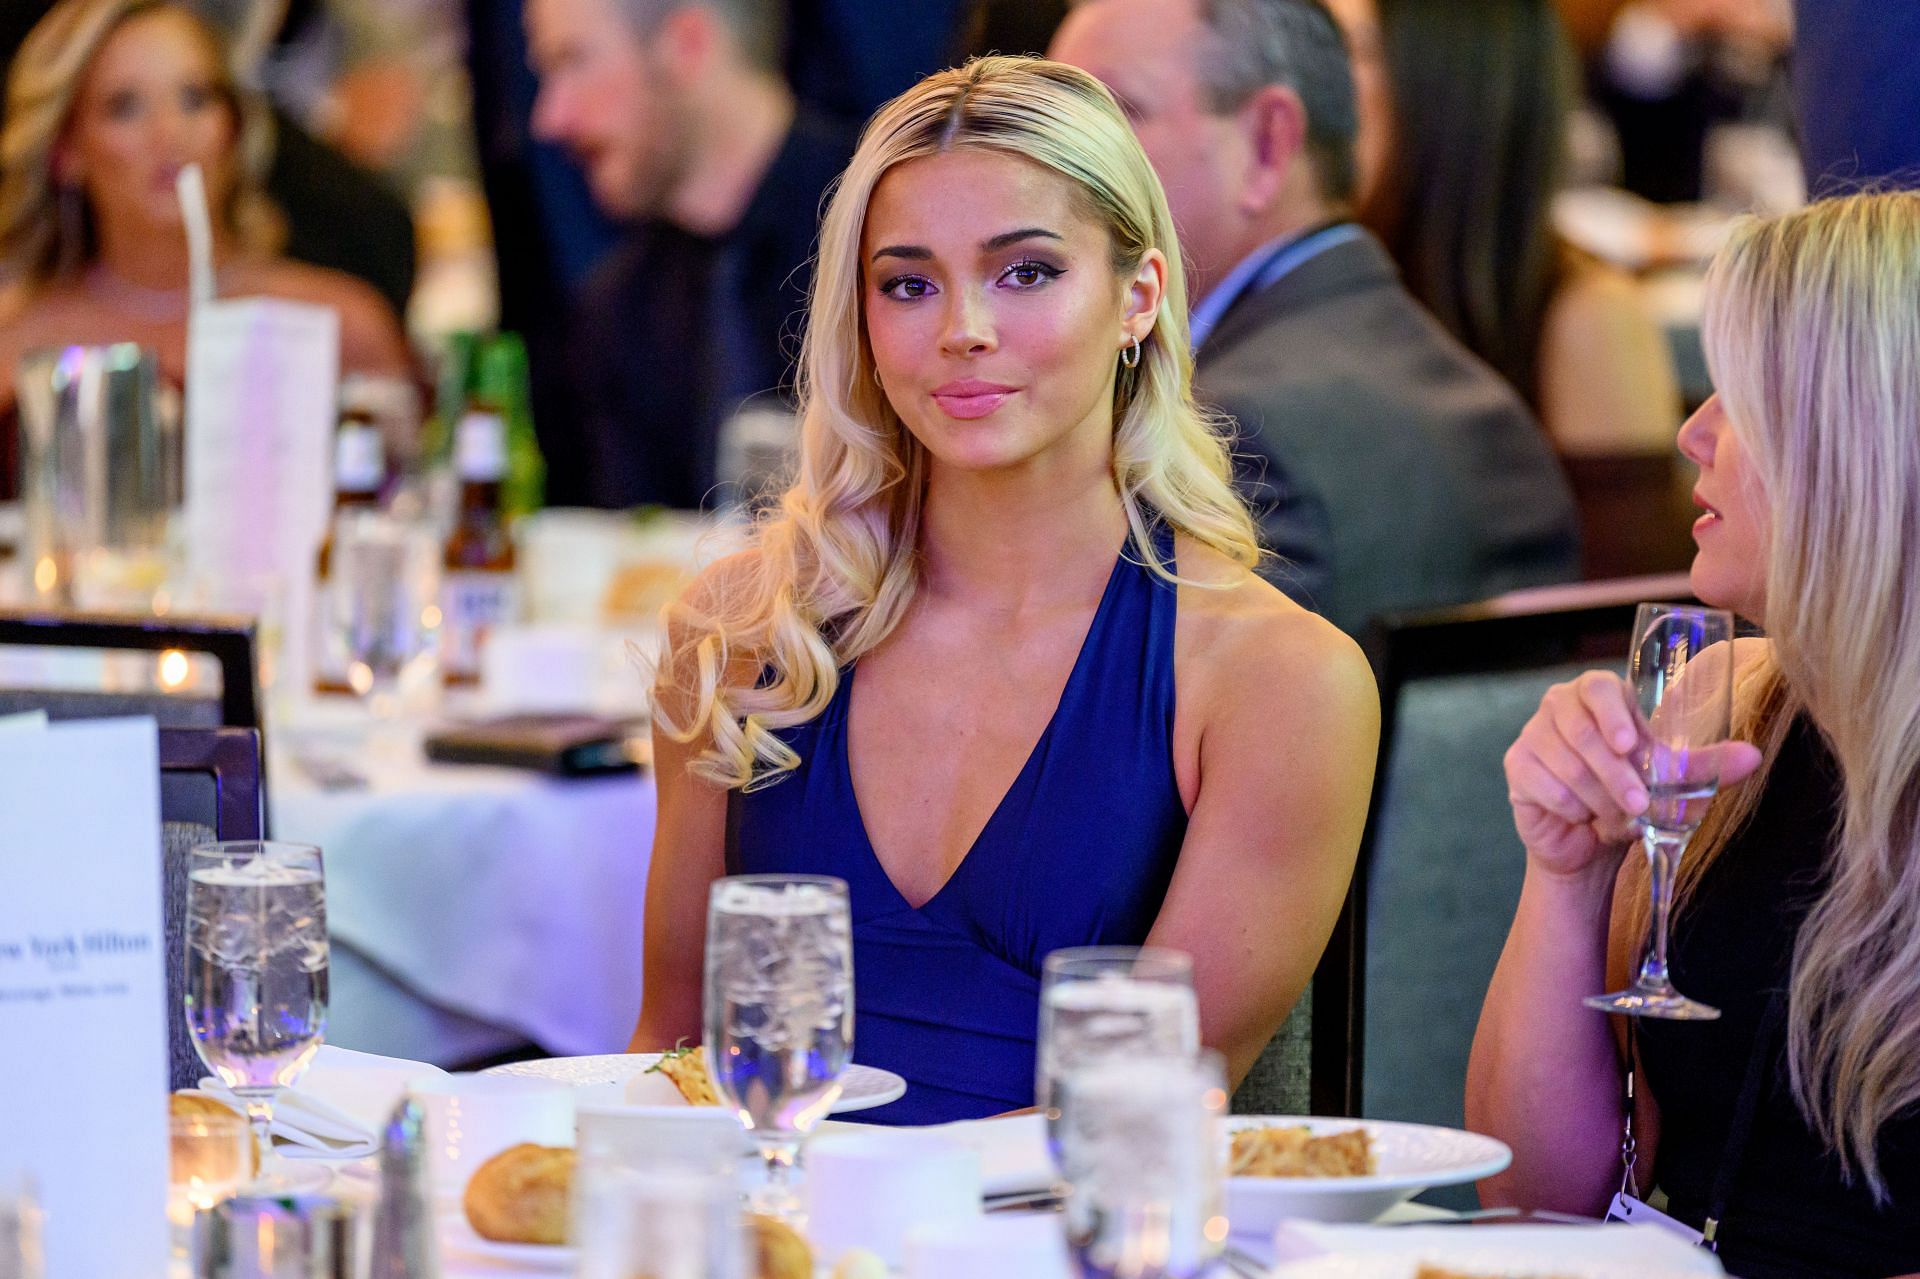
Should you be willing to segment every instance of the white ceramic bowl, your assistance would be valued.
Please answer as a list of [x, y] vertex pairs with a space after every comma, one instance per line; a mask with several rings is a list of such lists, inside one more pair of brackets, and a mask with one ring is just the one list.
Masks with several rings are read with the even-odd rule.
[[1283, 1116], [1235, 1116], [1226, 1121], [1230, 1131], [1267, 1126], [1307, 1126], [1317, 1137], [1364, 1127], [1371, 1137], [1377, 1171], [1369, 1176], [1310, 1178], [1231, 1177], [1226, 1179], [1226, 1210], [1234, 1234], [1268, 1234], [1283, 1221], [1370, 1222], [1425, 1189], [1471, 1182], [1504, 1170], [1512, 1160], [1510, 1148], [1491, 1137], [1447, 1128], [1385, 1121]]

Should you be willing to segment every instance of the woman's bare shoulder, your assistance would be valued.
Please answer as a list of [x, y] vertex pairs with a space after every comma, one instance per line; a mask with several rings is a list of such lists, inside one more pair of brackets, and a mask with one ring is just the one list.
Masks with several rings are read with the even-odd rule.
[[1182, 537], [1177, 549], [1180, 576], [1195, 584], [1180, 587], [1177, 652], [1190, 679], [1183, 681], [1206, 704], [1259, 711], [1322, 705], [1332, 709], [1358, 700], [1378, 704], [1373, 675], [1358, 645], [1330, 622], [1295, 603], [1271, 584], [1217, 552]]

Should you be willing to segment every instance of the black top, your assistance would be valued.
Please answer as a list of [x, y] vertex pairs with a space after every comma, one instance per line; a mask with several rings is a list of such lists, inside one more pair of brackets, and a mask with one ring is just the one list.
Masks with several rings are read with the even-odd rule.
[[[1723, 1010], [1713, 1022], [1640, 1021], [1638, 1032], [1645, 1079], [1661, 1118], [1654, 1181], [1670, 1197], [1669, 1212], [1697, 1227], [1702, 1223], [1727, 1143], [1734, 1109], [1768, 1002], [1788, 984], [1794, 938], [1815, 898], [1837, 824], [1840, 788], [1837, 766], [1818, 730], [1804, 717], [1793, 725], [1755, 813], [1705, 876], [1695, 896], [1675, 920], [1669, 952], [1674, 983], [1683, 993]], [[1784, 1023], [1763, 1044], [1768, 1074], [1719, 1232], [1721, 1257], [1730, 1273], [1752, 1279], [1780, 1276], [1888, 1276], [1920, 1271], [1920, 1114], [1907, 1113], [1883, 1130], [1879, 1157], [1892, 1203], [1879, 1209], [1864, 1182], [1844, 1183], [1839, 1162], [1809, 1129], [1788, 1086]]]
[[691, 510], [712, 503], [720, 425], [750, 395], [790, 392], [810, 278], [822, 194], [851, 156], [853, 139], [842, 127], [802, 109], [737, 227], [720, 238], [700, 237], [664, 221], [644, 222], [593, 276], [577, 314], [573, 342], [578, 403], [570, 442], [542, 433], [547, 452], [578, 448], [577, 459], [550, 460], [551, 502], [618, 508], [650, 503]]

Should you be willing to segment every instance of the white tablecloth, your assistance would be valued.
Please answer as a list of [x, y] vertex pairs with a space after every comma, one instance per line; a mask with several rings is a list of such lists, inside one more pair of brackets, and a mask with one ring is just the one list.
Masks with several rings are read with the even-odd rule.
[[[333, 939], [426, 1005], [512, 1032], [563, 1056], [624, 1050], [640, 1006], [643, 896], [656, 808], [651, 775], [559, 781], [516, 770], [428, 764], [414, 759], [376, 766], [354, 761], [371, 783], [364, 789], [324, 790], [289, 758], [277, 752], [270, 766], [270, 815], [276, 837], [321, 846], [326, 866], [329, 926]], [[403, 1043], [362, 1041], [345, 1045], [383, 1053], [401, 1050]], [[343, 1024], [353, 1022], [353, 1009], [339, 1008]]]

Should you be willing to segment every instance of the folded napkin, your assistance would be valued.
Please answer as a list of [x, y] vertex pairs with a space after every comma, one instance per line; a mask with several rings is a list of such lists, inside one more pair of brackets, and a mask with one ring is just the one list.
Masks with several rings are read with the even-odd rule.
[[980, 1158], [984, 1196], [991, 1197], [1046, 1191], [1057, 1181], [1047, 1143], [1044, 1116], [1036, 1113], [950, 1123], [927, 1128], [976, 1151]]
[[1464, 1270], [1550, 1273], [1576, 1279], [1588, 1273], [1615, 1275], [1630, 1273], [1652, 1279], [1677, 1279], [1681, 1276], [1724, 1274], [1715, 1256], [1654, 1225], [1599, 1225], [1402, 1226], [1336, 1225], [1298, 1221], [1286, 1223], [1276, 1233], [1277, 1277], [1289, 1274], [1288, 1263], [1310, 1267], [1312, 1259], [1325, 1256], [1388, 1256]]
[[[357, 1159], [376, 1152], [380, 1129], [413, 1082], [447, 1073], [435, 1065], [322, 1045], [296, 1087], [283, 1089], [276, 1095], [272, 1134], [278, 1138], [311, 1153], [311, 1157]], [[245, 1107], [223, 1083], [211, 1077], [200, 1080], [200, 1090], [241, 1111]]]

